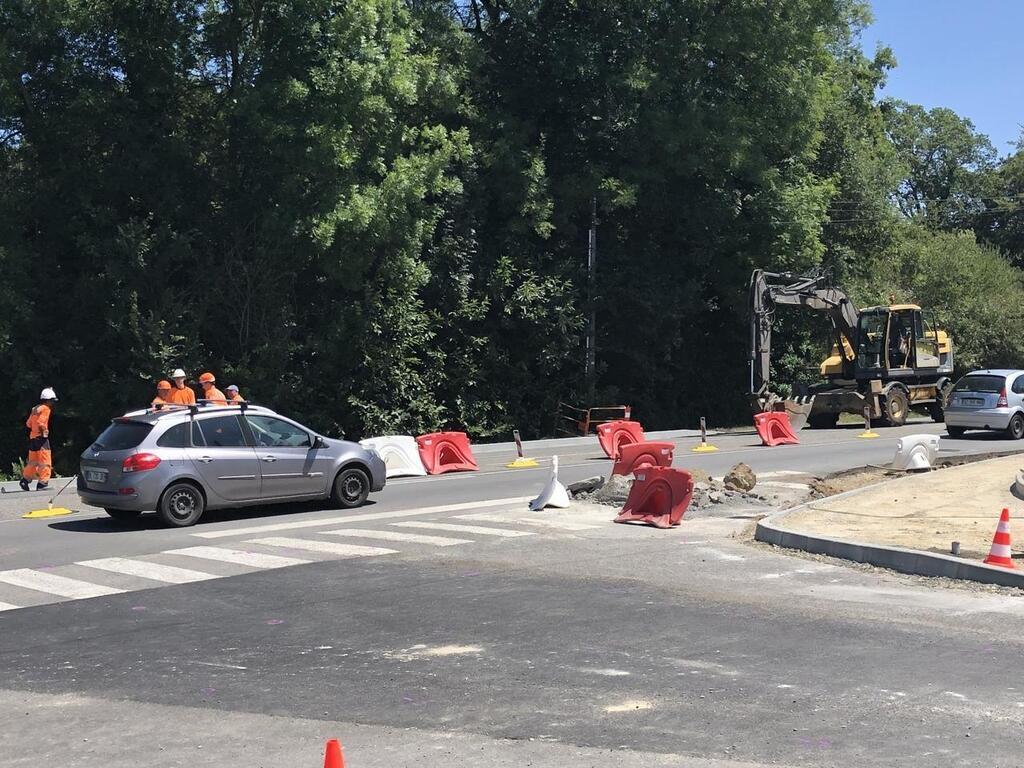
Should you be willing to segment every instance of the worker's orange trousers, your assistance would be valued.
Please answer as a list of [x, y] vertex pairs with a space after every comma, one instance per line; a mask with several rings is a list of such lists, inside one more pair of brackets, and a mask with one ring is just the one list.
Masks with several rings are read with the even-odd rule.
[[41, 483], [48, 483], [52, 474], [52, 460], [51, 451], [48, 447], [37, 451], [29, 451], [28, 456], [28, 460], [23, 470], [23, 478], [27, 480], [35, 479]]

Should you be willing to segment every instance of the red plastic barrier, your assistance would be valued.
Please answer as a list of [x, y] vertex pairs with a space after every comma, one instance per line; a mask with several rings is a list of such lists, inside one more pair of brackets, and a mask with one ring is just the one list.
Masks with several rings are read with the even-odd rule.
[[458, 471], [477, 471], [478, 467], [472, 453], [469, 440], [466, 434], [461, 432], [439, 432], [416, 437], [419, 454], [428, 474], [435, 475]]
[[692, 477], [689, 472], [669, 467], [659, 467], [647, 466], [634, 472], [635, 479], [625, 505], [614, 521], [618, 523], [635, 522], [643, 522], [659, 528], [668, 528], [679, 525], [691, 501], [694, 487]]
[[787, 414], [783, 412], [765, 412], [756, 414], [754, 418], [755, 427], [765, 446], [773, 447], [778, 445], [791, 444], [799, 444], [799, 440], [792, 428]]
[[600, 445], [608, 457], [614, 460], [618, 456], [621, 446], [645, 441], [643, 429], [639, 422], [633, 421], [619, 420], [598, 425], [596, 430]]
[[675, 445], [669, 442], [640, 442], [621, 446], [612, 471], [612, 475], [627, 475], [632, 474], [641, 467], [646, 466], [668, 467], [672, 464]]

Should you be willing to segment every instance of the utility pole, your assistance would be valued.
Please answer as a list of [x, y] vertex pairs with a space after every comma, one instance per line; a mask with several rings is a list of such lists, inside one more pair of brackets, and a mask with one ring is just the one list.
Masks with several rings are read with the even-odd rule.
[[597, 203], [595, 195], [592, 199], [590, 230], [589, 228], [587, 261], [588, 311], [585, 345], [585, 378], [588, 400], [586, 406], [591, 408], [594, 404], [596, 385], [596, 273], [597, 249]]

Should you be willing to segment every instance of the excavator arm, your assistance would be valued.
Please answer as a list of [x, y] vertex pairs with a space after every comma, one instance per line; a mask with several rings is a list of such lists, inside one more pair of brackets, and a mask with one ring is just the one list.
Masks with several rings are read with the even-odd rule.
[[769, 389], [772, 328], [776, 306], [795, 306], [826, 314], [831, 321], [837, 346], [852, 379], [859, 313], [845, 292], [831, 284], [827, 276], [819, 272], [797, 275], [790, 273], [777, 273], [755, 270], [752, 275], [750, 285], [750, 392], [765, 411], [775, 399]]

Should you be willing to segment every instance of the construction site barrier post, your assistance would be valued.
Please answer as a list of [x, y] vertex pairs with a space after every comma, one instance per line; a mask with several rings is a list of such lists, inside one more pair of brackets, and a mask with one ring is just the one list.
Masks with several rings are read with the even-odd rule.
[[692, 448], [690, 451], [700, 453], [718, 451], [718, 448], [708, 443], [707, 438], [706, 418], [703, 415], [700, 419], [700, 429], [701, 437], [700, 444]]
[[525, 468], [535, 468], [539, 466], [536, 460], [525, 457], [524, 454], [520, 433], [518, 429], [513, 429], [513, 436], [517, 452], [517, 459], [505, 466], [508, 468], [516, 469]]
[[881, 436], [872, 430], [871, 419], [871, 406], [864, 406], [864, 413], [865, 431], [857, 436], [862, 439], [873, 439]]

